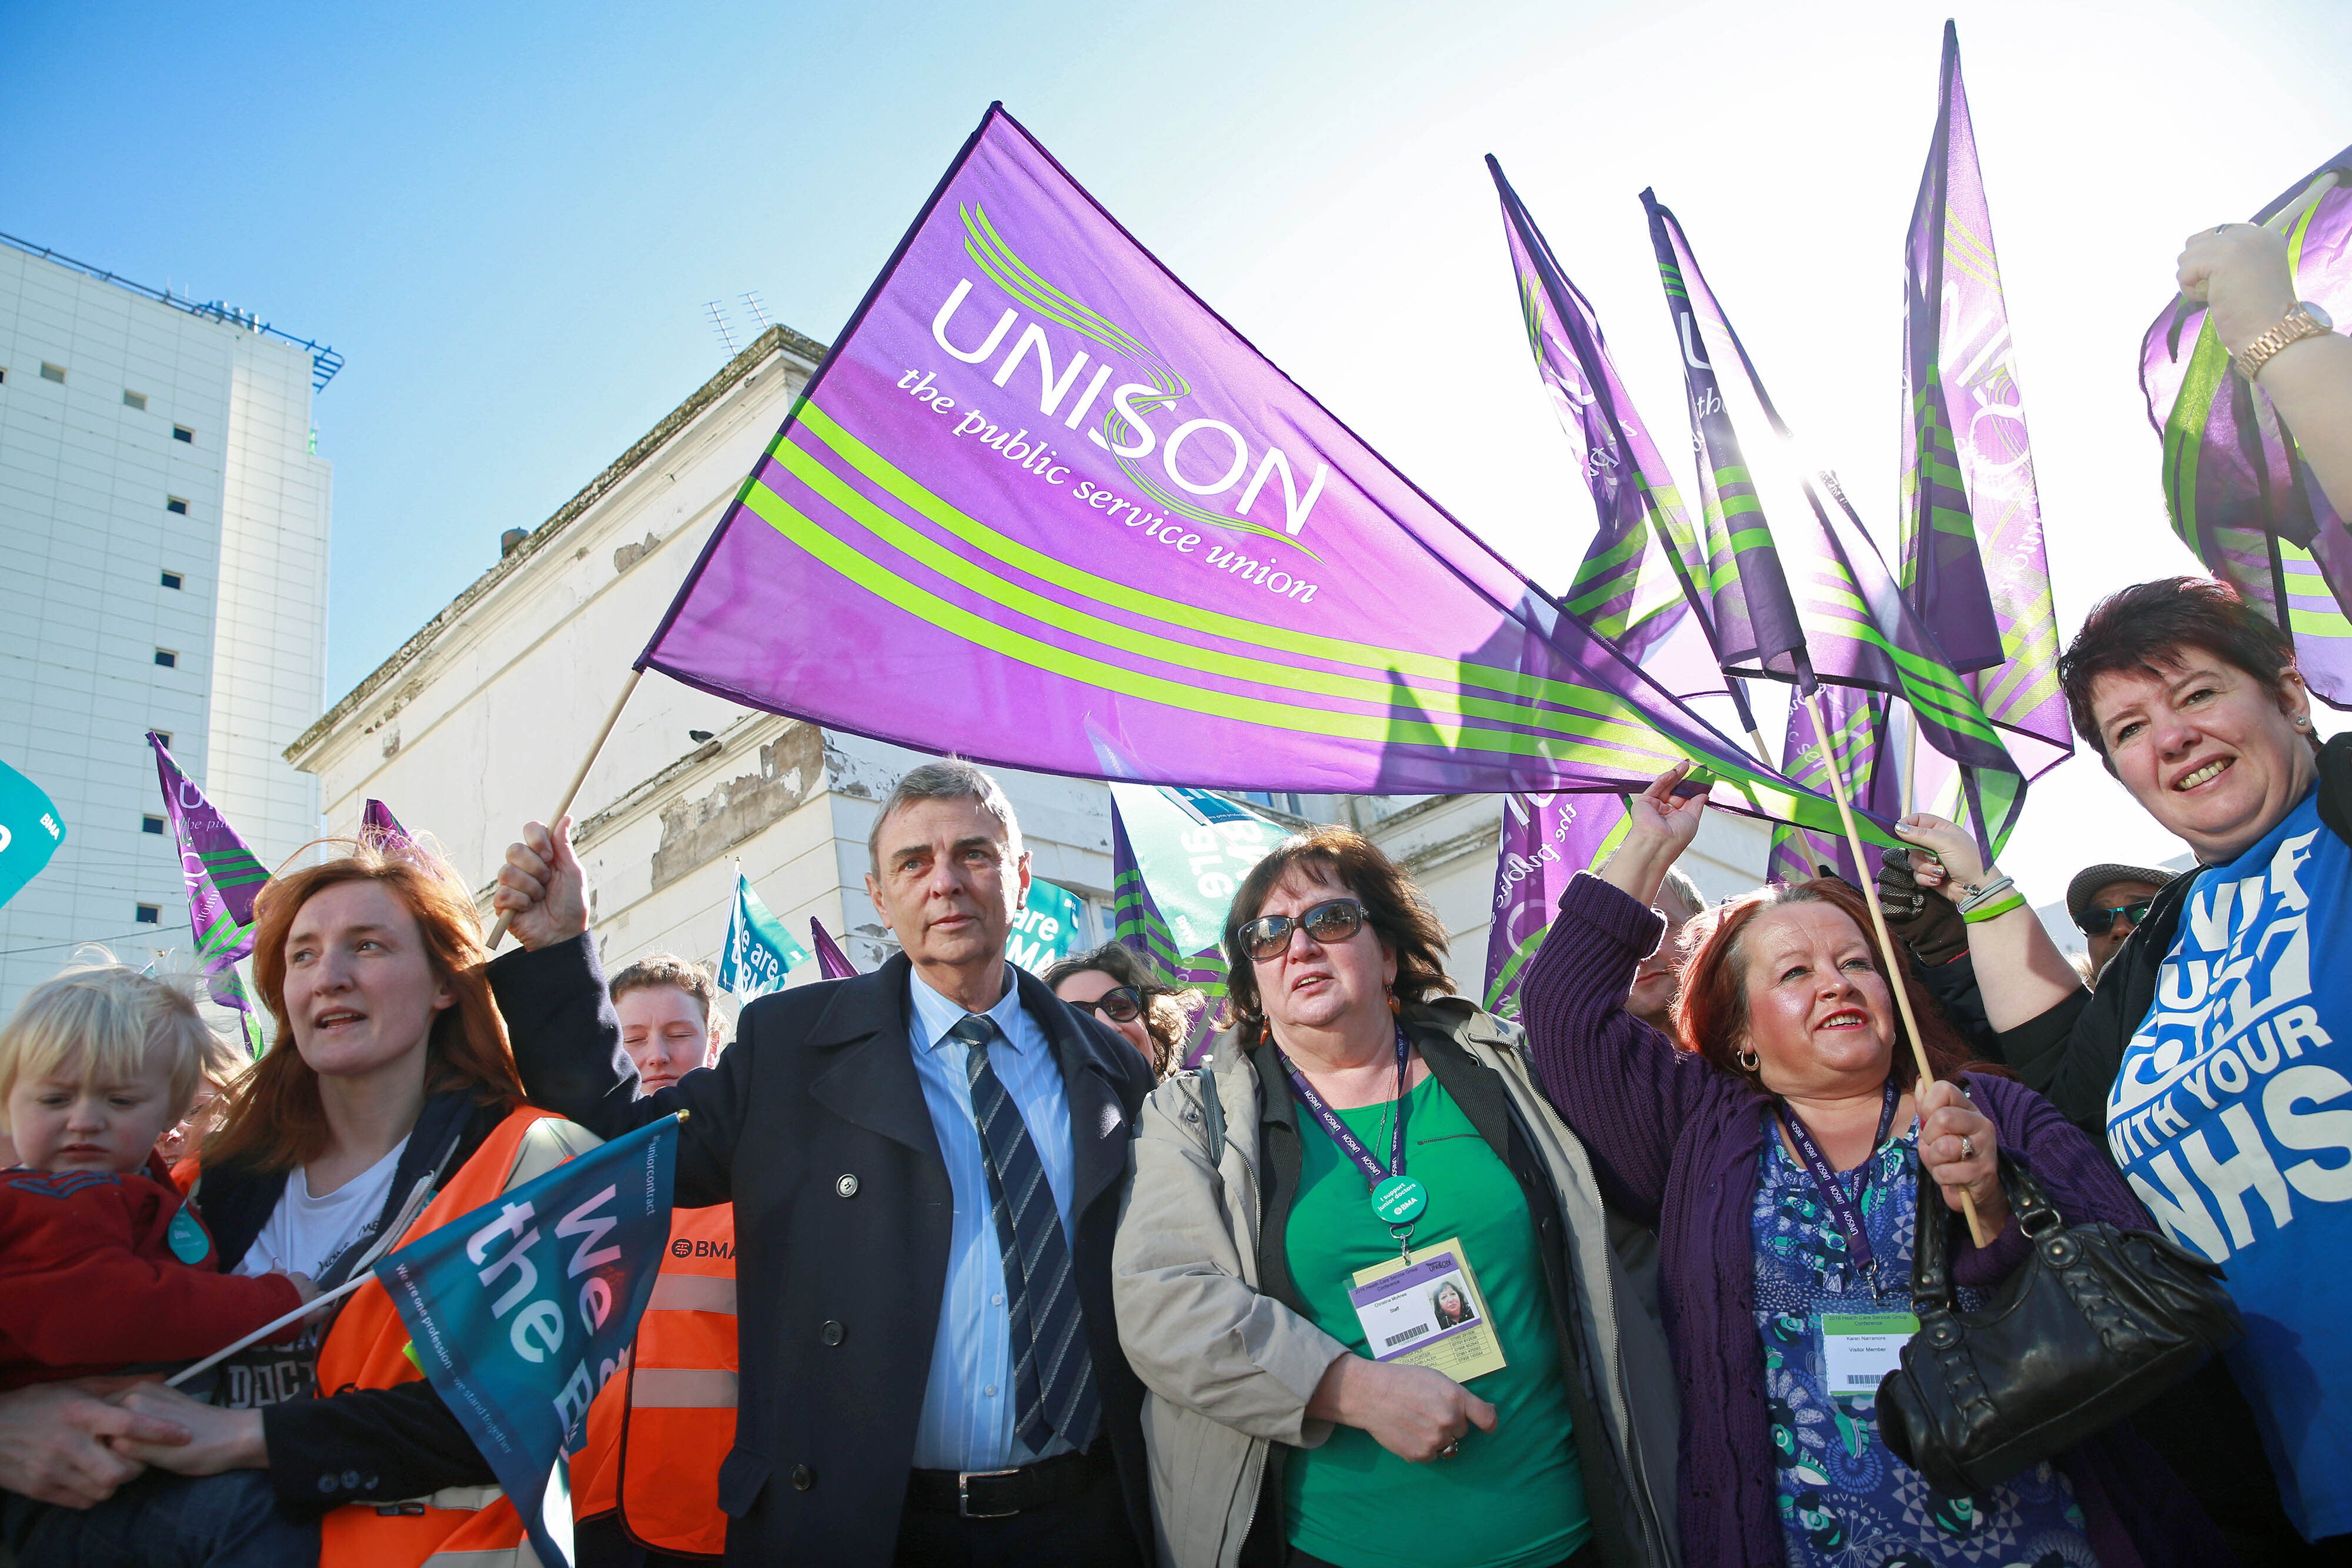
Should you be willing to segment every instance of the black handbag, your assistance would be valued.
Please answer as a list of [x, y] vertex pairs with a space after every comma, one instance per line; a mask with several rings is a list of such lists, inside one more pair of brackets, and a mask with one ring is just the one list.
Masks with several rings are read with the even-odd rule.
[[1924, 1166], [1920, 1167], [1912, 1298], [1920, 1326], [1878, 1388], [1874, 1410], [1888, 1448], [1939, 1491], [1949, 1496], [1978, 1495], [2125, 1418], [2186, 1377], [2242, 1332], [2220, 1268], [2158, 1234], [2095, 1222], [2069, 1227], [2031, 1174], [2003, 1153], [1999, 1168], [2011, 1210], [2032, 1245], [2027, 1258], [1994, 1290], [1990, 1306], [1976, 1313], [1956, 1311], [1949, 1266], [1950, 1214]]

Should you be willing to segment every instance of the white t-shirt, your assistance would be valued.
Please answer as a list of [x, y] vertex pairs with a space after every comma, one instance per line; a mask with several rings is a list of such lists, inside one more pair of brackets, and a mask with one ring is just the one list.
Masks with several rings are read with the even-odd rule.
[[375, 1225], [385, 1206], [400, 1158], [408, 1141], [405, 1137], [377, 1163], [331, 1193], [320, 1197], [310, 1194], [305, 1169], [299, 1167], [289, 1175], [281, 1198], [235, 1272], [253, 1277], [278, 1270], [306, 1274], [316, 1280], [330, 1263]]

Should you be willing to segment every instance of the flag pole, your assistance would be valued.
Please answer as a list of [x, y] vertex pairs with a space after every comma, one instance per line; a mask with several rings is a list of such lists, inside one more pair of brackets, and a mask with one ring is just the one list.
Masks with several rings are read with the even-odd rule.
[[190, 1365], [165, 1380], [165, 1386], [175, 1386], [243, 1350], [271, 1336], [319, 1308], [354, 1291], [376, 1277], [372, 1270], [362, 1270], [353, 1278], [272, 1321], [211, 1355]]
[[[1894, 942], [1876, 898], [1866, 885], [1862, 890], [1878, 943], [1894, 972], [1887, 977], [1914, 1053], [1921, 1090], [1935, 1081], [1911, 1003], [1901, 950]], [[1829, 763], [1829, 775], [1844, 832], [1853, 852], [1857, 873], [1866, 875], [1866, 851], [1850, 804], [1836, 753], [1815, 692], [1804, 694], [1801, 699], [1808, 712], [1822, 755]], [[1979, 1249], [1990, 1244], [1969, 1192], [1961, 1188], [1962, 1207], [1973, 1239]]]
[[[589, 770], [615, 726], [625, 705], [643, 674], [643, 669], [634, 669], [612, 706], [556, 807], [546, 820], [551, 836], [553, 828], [570, 810], [583, 786]], [[493, 952], [501, 945], [513, 918], [512, 912], [501, 912], [485, 940], [485, 947]]]

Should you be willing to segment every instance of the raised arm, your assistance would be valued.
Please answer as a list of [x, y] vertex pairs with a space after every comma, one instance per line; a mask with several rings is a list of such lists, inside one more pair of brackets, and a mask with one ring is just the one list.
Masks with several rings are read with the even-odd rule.
[[[2216, 334], [2233, 358], [2281, 323], [2298, 301], [2285, 239], [2252, 224], [2231, 224], [2191, 236], [2179, 262], [2179, 279], [2184, 296], [2207, 302]], [[2337, 322], [2337, 331], [2293, 342], [2260, 366], [2255, 382], [2269, 396], [2329, 500], [2339, 513], [2352, 512], [2352, 345]]]
[[[1974, 911], [1963, 909], [1969, 955], [1987, 1020], [1993, 1030], [2006, 1033], [2081, 995], [2083, 981], [2058, 950], [2022, 895], [2012, 888]], [[1896, 828], [1910, 843], [1931, 852], [1935, 859], [1915, 855], [1914, 871], [1919, 887], [1961, 906], [1976, 889], [1989, 889], [2002, 877], [1998, 866], [1986, 867], [1972, 835], [1944, 819], [1924, 812], [1903, 817]], [[2001, 914], [1990, 914], [2013, 899], [2013, 905]]]
[[1704, 794], [1678, 800], [1673, 793], [1687, 774], [1686, 765], [1669, 771], [1628, 804], [1630, 823], [1625, 839], [1599, 875], [1579, 873], [1560, 899], [1559, 913], [1520, 985], [1521, 1019], [1544, 1092], [1586, 1146], [1612, 1202], [1638, 1219], [1653, 1223], [1664, 1197], [1671, 1150], [1681, 1128], [1716, 1086], [1711, 1069], [1624, 1009], [1634, 967], [1657, 947], [1664, 921], [1651, 906], [1668, 868], [1690, 843], [1705, 810]]

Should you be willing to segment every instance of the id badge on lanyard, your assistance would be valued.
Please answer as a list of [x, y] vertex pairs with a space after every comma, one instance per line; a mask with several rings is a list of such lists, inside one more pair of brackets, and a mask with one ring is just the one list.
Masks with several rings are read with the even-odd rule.
[[[1819, 1313], [1823, 1373], [1826, 1389], [1832, 1397], [1873, 1399], [1884, 1376], [1899, 1368], [1901, 1350], [1920, 1325], [1911, 1312]], [[1843, 1239], [1847, 1259], [1869, 1284], [1874, 1299], [1879, 1298], [1878, 1262], [1868, 1236], [1863, 1207], [1881, 1150], [1892, 1127], [1900, 1095], [1891, 1078], [1885, 1085], [1882, 1116], [1854, 1194], [1851, 1197], [1801, 1119], [1782, 1104], [1776, 1112], [1822, 1203], [1825, 1221]]]

